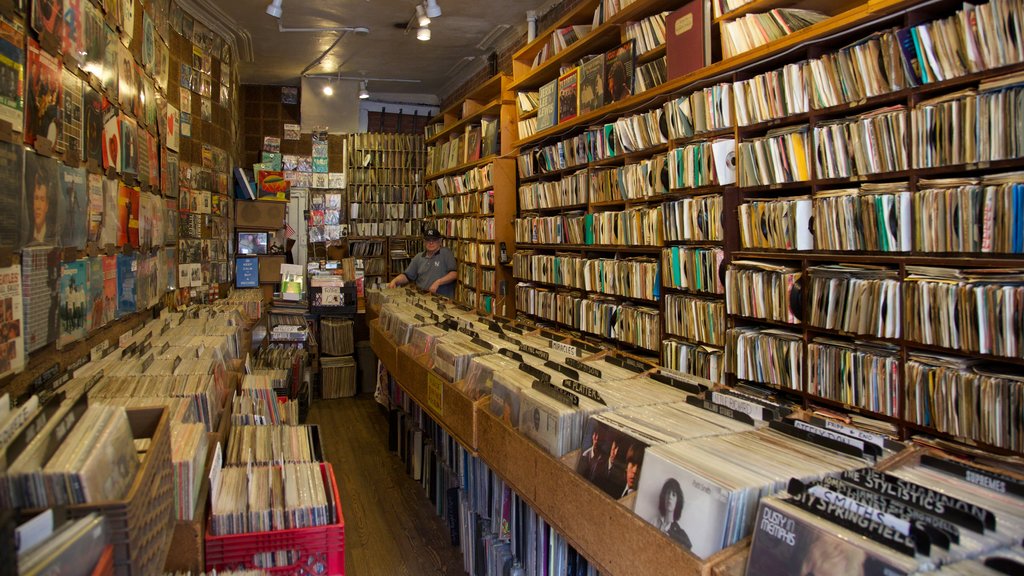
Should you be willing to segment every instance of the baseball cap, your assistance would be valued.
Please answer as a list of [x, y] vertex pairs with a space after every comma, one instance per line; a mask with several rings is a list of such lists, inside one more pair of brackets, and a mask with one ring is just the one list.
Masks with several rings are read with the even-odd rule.
[[444, 238], [439, 231], [435, 228], [431, 227], [424, 230], [423, 235], [424, 240], [439, 240]]

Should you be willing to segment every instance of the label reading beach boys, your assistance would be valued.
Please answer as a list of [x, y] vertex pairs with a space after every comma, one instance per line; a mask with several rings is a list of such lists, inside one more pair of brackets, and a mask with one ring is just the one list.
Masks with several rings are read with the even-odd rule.
[[562, 381], [562, 386], [580, 395], [588, 398], [603, 405], [607, 405], [598, 391], [579, 382], [571, 379], [566, 379]]
[[577, 347], [555, 341], [550, 341], [550, 348], [571, 356], [577, 356], [578, 354]]
[[586, 364], [574, 358], [567, 358], [566, 361], [567, 365], [577, 370], [598, 378], [602, 377], [601, 371], [597, 368], [589, 364]]
[[567, 390], [557, 387], [549, 382], [537, 380], [533, 382], [532, 388], [560, 402], [570, 406], [579, 406], [579, 397], [571, 392]]
[[519, 347], [519, 350], [526, 353], [546, 361], [549, 360], [549, 353], [547, 352], [525, 344], [521, 344]]
[[439, 377], [429, 371], [427, 377], [427, 404], [430, 410], [443, 417], [443, 399], [444, 383]]

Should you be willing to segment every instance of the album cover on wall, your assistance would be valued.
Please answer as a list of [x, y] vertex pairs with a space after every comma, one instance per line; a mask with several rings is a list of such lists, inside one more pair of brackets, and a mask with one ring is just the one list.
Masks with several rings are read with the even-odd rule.
[[121, 130], [120, 121], [121, 115], [115, 106], [109, 101], [105, 99], [102, 101], [104, 122], [104, 128], [103, 132], [104, 144], [102, 148], [102, 157], [104, 170], [111, 168], [120, 173], [122, 171], [121, 144]]
[[112, 245], [117, 246], [119, 242], [120, 223], [118, 202], [119, 194], [119, 181], [102, 177], [103, 199], [103, 216], [100, 237], [100, 246]]
[[23, 235], [21, 227], [24, 196], [21, 191], [24, 183], [23, 178], [24, 148], [16, 144], [0, 141], [0, 187], [8, 192], [0, 194], [0, 247], [15, 251], [22, 247]]
[[88, 225], [88, 192], [86, 182], [86, 171], [82, 168], [74, 168], [61, 164], [60, 169], [60, 184], [61, 198], [60, 202], [63, 212], [63, 218], [59, 219], [61, 223], [61, 243], [63, 247], [75, 247], [79, 249], [84, 249], [86, 244]]
[[106, 39], [102, 12], [89, 1], [82, 2], [83, 14], [84, 44], [85, 51], [83, 69], [93, 75], [103, 85], [106, 81], [105, 61], [104, 52]]
[[117, 269], [117, 255], [101, 256], [102, 261], [103, 279], [103, 325], [108, 324], [117, 318], [118, 314], [118, 307], [117, 288], [118, 284]]
[[58, 310], [59, 332], [57, 344], [59, 349], [85, 337], [85, 324], [88, 312], [87, 260], [78, 260], [73, 262], [62, 263], [59, 290], [59, 306]]
[[21, 268], [17, 264], [4, 268], [0, 268], [0, 379], [12, 373], [20, 373], [24, 368], [25, 357], [24, 334], [24, 324]]
[[62, 0], [63, 4], [62, 51], [65, 61], [74, 60], [79, 66], [84, 65], [85, 53], [84, 5], [89, 4], [89, 0]]
[[118, 246], [124, 246], [129, 245], [138, 247], [139, 190], [119, 183], [118, 196]]
[[65, 159], [81, 160], [83, 151], [83, 83], [79, 77], [64, 67], [62, 77], [63, 96], [62, 101], [62, 125], [61, 136], [58, 149], [65, 151]]
[[28, 53], [27, 72], [28, 84], [25, 120], [24, 142], [34, 146], [37, 138], [46, 138], [54, 147], [60, 142], [61, 118], [60, 107], [63, 89], [62, 80], [62, 67], [58, 59], [42, 50], [36, 42], [30, 39], [28, 45]]
[[118, 317], [133, 313], [137, 310], [136, 301], [137, 257], [135, 253], [128, 254], [117, 254], [117, 313]]
[[33, 29], [41, 37], [46, 37], [46, 41], [59, 49], [63, 33], [63, 3], [59, 0], [38, 0], [32, 2], [31, 24]]
[[87, 224], [87, 241], [95, 244], [100, 242], [103, 223], [104, 193], [103, 192], [103, 175], [92, 173], [87, 173], [86, 178], [86, 182], [88, 197]]
[[103, 256], [96, 256], [87, 260], [88, 281], [87, 282], [88, 289], [89, 311], [86, 321], [86, 332], [87, 334], [103, 326], [105, 314], [104, 307], [104, 281]]
[[163, 128], [164, 139], [166, 147], [171, 150], [177, 152], [179, 149], [180, 124], [179, 110], [167, 102], [165, 112], [165, 120]]
[[630, 40], [605, 54], [605, 103], [615, 102], [632, 95], [633, 91], [634, 67], [634, 41]]
[[58, 191], [60, 187], [59, 165], [54, 159], [28, 152], [25, 156], [23, 215], [22, 219], [23, 245], [56, 245], [59, 237], [58, 231], [61, 224], [60, 195]]
[[83, 159], [87, 164], [94, 163], [96, 167], [103, 167], [103, 96], [85, 82], [82, 103], [83, 124], [82, 133], [82, 143]]
[[10, 122], [13, 131], [21, 133], [24, 125], [25, 47], [25, 35], [20, 26], [16, 26], [4, 18], [0, 18], [0, 120]]
[[119, 12], [122, 43], [127, 47], [130, 43], [134, 35], [135, 21], [136, 16], [135, 9], [135, 0], [120, 0]]
[[21, 252], [23, 283], [23, 313], [25, 321], [25, 350], [29, 353], [39, 349], [56, 340], [58, 323], [57, 319], [58, 287], [60, 276], [61, 250], [52, 246], [24, 247]]
[[121, 173], [138, 175], [138, 155], [139, 151], [138, 140], [138, 128], [135, 120], [124, 114], [121, 114], [119, 122], [120, 128], [120, 163]]
[[137, 91], [137, 84], [134, 58], [128, 48], [121, 46], [117, 46], [117, 55], [118, 101], [122, 110], [132, 110], [138, 96]]
[[144, 68], [151, 73], [154, 73], [156, 58], [156, 34], [154, 22], [148, 13], [143, 10], [143, 20], [142, 55], [142, 63]]
[[121, 47], [118, 35], [115, 29], [105, 23], [103, 27], [104, 33], [103, 70], [104, 76], [101, 78], [103, 90], [108, 98], [114, 101], [120, 101], [118, 92], [120, 83], [119, 78], [119, 56], [121, 52]]
[[166, 151], [161, 156], [161, 175], [162, 181], [161, 188], [165, 196], [172, 198], [177, 198], [179, 193], [179, 168], [178, 164], [179, 160], [176, 153]]

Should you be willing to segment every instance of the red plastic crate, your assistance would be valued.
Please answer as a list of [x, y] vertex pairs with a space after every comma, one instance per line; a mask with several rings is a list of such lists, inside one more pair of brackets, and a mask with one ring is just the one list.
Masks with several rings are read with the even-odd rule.
[[320, 463], [325, 482], [334, 500], [337, 516], [337, 524], [306, 528], [221, 536], [212, 536], [208, 521], [205, 539], [205, 563], [207, 571], [258, 569], [274, 574], [288, 574], [318, 576], [325, 575], [345, 575], [344, 546], [344, 521], [334, 473], [330, 464]]

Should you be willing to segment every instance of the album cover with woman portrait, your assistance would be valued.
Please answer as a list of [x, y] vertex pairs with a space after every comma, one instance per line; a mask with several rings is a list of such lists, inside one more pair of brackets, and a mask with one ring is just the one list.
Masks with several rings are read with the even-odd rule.
[[30, 39], [28, 45], [26, 111], [25, 120], [24, 143], [34, 146], [37, 138], [46, 138], [54, 147], [59, 143], [61, 128], [61, 106], [63, 90], [62, 79], [62, 66], [59, 59], [42, 50], [34, 40]]
[[32, 27], [40, 37], [46, 37], [46, 41], [58, 49], [62, 40], [64, 8], [62, 0], [33, 0], [32, 4], [31, 23]]
[[643, 471], [634, 508], [636, 514], [702, 559], [722, 549], [723, 532], [728, 505], [728, 493], [719, 486], [696, 473], [673, 462], [671, 458], [672, 444], [653, 447], [646, 451]]
[[61, 225], [60, 186], [59, 164], [52, 158], [32, 153], [26, 153], [25, 158], [23, 215], [22, 219], [23, 245], [56, 245], [59, 238], [59, 231]]
[[22, 244], [22, 224], [23, 195], [21, 191], [23, 186], [24, 147], [0, 140], [0, 187], [7, 192], [0, 194], [0, 247], [14, 251], [20, 250]]

